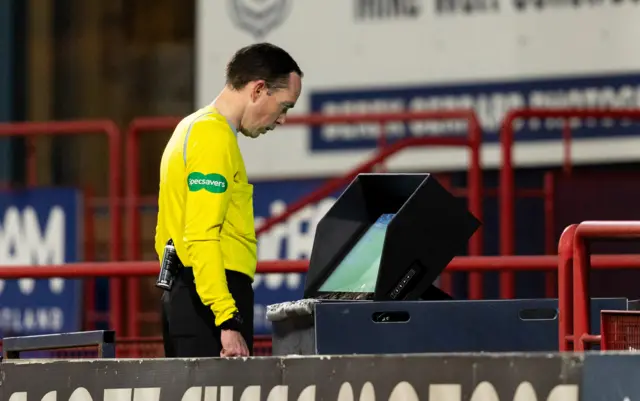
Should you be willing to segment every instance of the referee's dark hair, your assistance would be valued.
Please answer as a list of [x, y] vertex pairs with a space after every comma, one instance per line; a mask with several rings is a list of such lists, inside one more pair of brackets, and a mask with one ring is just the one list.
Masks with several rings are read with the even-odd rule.
[[279, 47], [269, 43], [257, 43], [242, 48], [236, 52], [228, 64], [226, 70], [226, 83], [234, 89], [239, 90], [245, 87], [249, 82], [259, 80], [264, 80], [268, 88], [283, 88], [287, 86], [290, 73], [296, 73], [302, 78], [303, 74], [300, 68], [296, 62], [286, 51]]

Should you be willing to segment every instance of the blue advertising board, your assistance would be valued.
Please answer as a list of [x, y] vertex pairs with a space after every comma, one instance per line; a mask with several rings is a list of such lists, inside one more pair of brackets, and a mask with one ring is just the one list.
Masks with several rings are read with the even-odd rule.
[[[588, 401], [612, 400], [621, 401], [630, 401], [640, 399], [640, 383], [637, 377], [637, 373], [640, 368], [640, 356], [635, 348], [629, 347], [628, 351], [615, 351], [615, 353], [589, 354], [585, 357], [583, 370], [582, 387], [581, 391], [582, 395], [581, 400]], [[627, 329], [637, 332], [638, 327], [631, 327]]]
[[[258, 237], [258, 255], [260, 260], [290, 260], [309, 259], [312, 249], [315, 230], [317, 223], [329, 209], [339, 193], [325, 199], [298, 212], [284, 223], [276, 226]], [[254, 281], [255, 298], [254, 315], [254, 328], [256, 334], [270, 334], [271, 327], [266, 318], [266, 307], [270, 304], [300, 299], [303, 297], [304, 283], [304, 274], [293, 273], [281, 274], [277, 273], [267, 275], [257, 274]], [[254, 183], [254, 213], [256, 217], [256, 229], [260, 226], [265, 219], [281, 213], [291, 204], [321, 186], [326, 180], [315, 179], [309, 180], [267, 181]]]
[[[610, 75], [505, 81], [479, 83], [383, 88], [322, 91], [313, 92], [310, 97], [311, 112], [329, 115], [383, 112], [412, 112], [455, 109], [474, 109], [478, 116], [483, 132], [485, 142], [498, 142], [500, 126], [507, 112], [515, 108], [580, 108], [603, 109], [636, 109], [640, 100], [640, 74], [617, 74]], [[333, 125], [311, 127], [310, 151], [315, 152], [375, 148], [381, 130], [376, 122], [371, 124]], [[405, 138], [438, 135], [466, 135], [469, 131], [464, 121], [417, 121], [408, 123], [392, 122], [385, 127], [389, 142]], [[598, 120], [571, 120], [572, 136], [576, 138], [585, 138], [639, 135], [638, 123], [632, 121]], [[560, 140], [564, 124], [561, 119], [533, 119], [514, 124], [516, 141]]]
[[[73, 189], [36, 189], [0, 192], [0, 265], [9, 266], [60, 264], [80, 261], [82, 234], [82, 200], [80, 191]], [[43, 334], [59, 332], [76, 331], [81, 329], [81, 309], [82, 305], [81, 280], [51, 279], [25, 279], [0, 281], [0, 336]]]

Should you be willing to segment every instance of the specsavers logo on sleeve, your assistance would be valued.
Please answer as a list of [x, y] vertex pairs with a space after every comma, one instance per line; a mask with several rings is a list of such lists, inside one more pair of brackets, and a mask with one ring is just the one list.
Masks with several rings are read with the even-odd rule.
[[225, 177], [219, 174], [205, 174], [198, 172], [193, 172], [188, 175], [187, 182], [189, 191], [196, 192], [203, 189], [211, 193], [224, 193], [227, 189], [228, 183]]

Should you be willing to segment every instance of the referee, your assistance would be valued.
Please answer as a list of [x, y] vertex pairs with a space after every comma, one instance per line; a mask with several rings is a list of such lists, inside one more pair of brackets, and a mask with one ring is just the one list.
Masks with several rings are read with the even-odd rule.
[[163, 338], [166, 357], [219, 357], [248, 356], [252, 354], [254, 297], [252, 285], [257, 263], [256, 240], [253, 210], [253, 186], [249, 184], [244, 163], [237, 141], [237, 132], [251, 138], [256, 138], [284, 122], [288, 110], [293, 108], [300, 94], [303, 74], [295, 60], [284, 50], [267, 42], [246, 46], [235, 53], [226, 68], [226, 85], [212, 103], [182, 120], [173, 133], [162, 155], [160, 170], [159, 205], [154, 249], [162, 260], [166, 257], [165, 249], [176, 250], [172, 271], [173, 284], [165, 289], [162, 296]]

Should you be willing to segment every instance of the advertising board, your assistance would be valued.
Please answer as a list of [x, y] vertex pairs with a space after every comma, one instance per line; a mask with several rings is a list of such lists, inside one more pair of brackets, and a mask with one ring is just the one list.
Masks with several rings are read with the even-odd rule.
[[584, 396], [583, 401], [612, 400], [629, 401], [638, 399], [640, 396], [640, 384], [633, 373], [640, 367], [640, 357], [637, 352], [637, 349], [630, 347], [627, 352], [621, 351], [598, 355], [593, 355], [586, 359], [583, 370]]
[[[582, 360], [573, 356], [519, 354], [499, 355], [495, 354], [471, 355], [342, 356], [328, 358], [302, 357], [281, 358], [189, 359], [64, 361], [32, 364], [7, 362], [0, 364], [0, 372], [3, 382], [0, 388], [0, 399], [12, 401], [112, 401], [126, 400], [145, 401], [195, 401], [205, 400], [234, 401], [321, 401], [420, 401], [578, 401], [582, 368]], [[41, 379], [34, 382], [33, 376]]]
[[[223, 71], [231, 55], [242, 46], [264, 40], [282, 46], [296, 58], [304, 73], [302, 95], [292, 114], [414, 111], [459, 108], [475, 108], [488, 143], [483, 152], [484, 166], [497, 166], [500, 160], [496, 145], [498, 128], [507, 111], [515, 107], [584, 107], [622, 109], [639, 107], [640, 55], [632, 49], [630, 38], [640, 35], [640, 6], [636, 1], [562, 2], [518, 0], [471, 1], [467, 0], [327, 0], [320, 2], [295, 2], [291, 0], [231, 0], [216, 2], [199, 0], [197, 14], [197, 106], [211, 103], [225, 83]], [[371, 156], [378, 128], [360, 124], [353, 127], [284, 127], [257, 140], [240, 139], [250, 178], [259, 179], [330, 176], [338, 174]], [[572, 154], [576, 163], [637, 159], [638, 133], [637, 124], [587, 120], [571, 122], [577, 140]], [[554, 165], [562, 160], [560, 141], [562, 122], [557, 120], [531, 121], [517, 129], [516, 163], [522, 165]], [[465, 168], [467, 157], [463, 150], [452, 149], [422, 150], [406, 150], [388, 164], [391, 169], [430, 171]], [[464, 122], [419, 122], [409, 125], [393, 123], [386, 127], [391, 140], [408, 136], [461, 135], [465, 129]]]
[[[82, 205], [80, 192], [74, 189], [36, 189], [0, 192], [0, 266], [16, 266], [71, 263], [79, 261], [82, 237]], [[0, 281], [0, 332], [3, 336], [26, 335], [74, 331], [81, 330], [81, 314], [82, 298], [80, 280], [69, 280], [60, 278], [44, 279], [28, 279]]]

